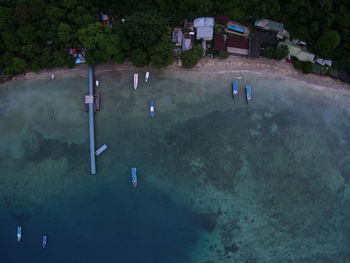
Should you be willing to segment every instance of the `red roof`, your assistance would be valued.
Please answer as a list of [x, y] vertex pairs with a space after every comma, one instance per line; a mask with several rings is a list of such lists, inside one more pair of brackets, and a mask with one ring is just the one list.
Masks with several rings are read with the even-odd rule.
[[242, 37], [231, 35], [230, 34], [227, 38], [227, 46], [230, 47], [244, 49], [249, 49], [249, 43], [248, 39], [246, 39]]
[[231, 22], [231, 20], [230, 16], [222, 14], [217, 14], [215, 17], [215, 21], [216, 19], [219, 23], [223, 24], [227, 24], [230, 20]]
[[213, 50], [216, 51], [225, 50], [226, 48], [226, 44], [224, 38], [225, 37], [221, 34], [215, 34], [214, 37], [214, 46]]
[[193, 22], [186, 22], [188, 21], [184, 22], [184, 27], [193, 27]]

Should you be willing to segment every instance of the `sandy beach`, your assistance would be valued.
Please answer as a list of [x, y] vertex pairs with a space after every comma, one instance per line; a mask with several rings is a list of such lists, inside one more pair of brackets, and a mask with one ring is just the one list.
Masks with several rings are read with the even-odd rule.
[[[332, 77], [322, 76], [315, 74], [310, 74], [306, 75], [294, 68], [292, 64], [286, 62], [263, 58], [258, 59], [235, 56], [231, 56], [225, 60], [204, 58], [192, 69], [186, 69], [179, 67], [175, 63], [162, 70], [169, 71], [191, 71], [209, 73], [213, 74], [230, 72], [234, 73], [245, 72], [251, 72], [259, 74], [264, 74], [265, 77], [280, 79], [294, 79], [317, 88], [350, 89], [350, 85]], [[53, 73], [58, 77], [62, 74], [66, 75], [70, 73], [79, 73], [86, 74], [87, 69], [87, 65], [78, 65], [72, 69], [68, 68], [56, 68], [49, 70], [44, 70], [37, 73], [31, 72], [26, 73], [15, 76], [10, 80], [42, 79], [50, 78]], [[141, 70], [135, 68], [130, 62], [126, 62], [122, 64], [111, 63], [95, 66], [95, 73], [96, 76], [104, 72], [113, 71], [128, 70], [132, 68], [136, 70]]]

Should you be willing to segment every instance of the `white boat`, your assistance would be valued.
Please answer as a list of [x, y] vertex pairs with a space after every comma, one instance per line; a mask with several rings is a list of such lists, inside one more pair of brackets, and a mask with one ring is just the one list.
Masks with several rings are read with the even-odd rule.
[[149, 78], [150, 72], [146, 72], [145, 77], [145, 82], [147, 82]]
[[98, 148], [95, 152], [96, 156], [98, 156], [107, 149], [107, 145], [105, 144], [104, 144]]
[[45, 248], [47, 244], [47, 235], [44, 235], [42, 238], [42, 248]]
[[134, 74], [134, 89], [136, 90], [138, 86], [138, 74]]
[[54, 80], [55, 78], [55, 74], [51, 74], [51, 79]]
[[17, 241], [20, 242], [22, 237], [22, 227], [21, 226], [17, 226]]
[[97, 80], [95, 82], [97, 88], [99, 85], [99, 81]]

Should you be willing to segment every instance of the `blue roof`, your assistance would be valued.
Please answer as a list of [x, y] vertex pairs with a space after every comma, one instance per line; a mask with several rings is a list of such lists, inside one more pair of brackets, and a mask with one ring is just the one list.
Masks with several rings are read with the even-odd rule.
[[233, 25], [229, 25], [231, 26], [228, 26], [228, 29], [242, 33], [246, 32], [245, 31], [245, 29], [244, 28]]

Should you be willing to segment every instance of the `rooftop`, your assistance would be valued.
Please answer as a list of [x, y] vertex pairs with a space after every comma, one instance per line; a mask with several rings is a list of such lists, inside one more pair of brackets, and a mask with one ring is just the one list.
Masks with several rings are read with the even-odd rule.
[[253, 57], [260, 57], [260, 52], [262, 47], [272, 46], [276, 46], [278, 42], [276, 37], [276, 33], [269, 31], [263, 31], [256, 29], [254, 29], [253, 34], [251, 39], [250, 50], [249, 55]]
[[216, 51], [225, 50], [226, 48], [226, 43], [224, 37], [224, 35], [222, 34], [216, 34], [214, 37], [214, 46], [213, 50]]
[[226, 24], [231, 21], [231, 20], [230, 16], [223, 14], [217, 14], [215, 17], [215, 19], [218, 23], [226, 25], [224, 24]]
[[214, 18], [210, 17], [202, 17], [200, 18], [196, 18], [193, 23], [194, 27], [198, 28], [201, 27], [214, 27]]
[[229, 35], [227, 38], [227, 45], [228, 47], [232, 47], [242, 49], [249, 49], [249, 40], [244, 38], [244, 37], [237, 36], [233, 35]]
[[256, 20], [255, 25], [256, 26], [266, 30], [268, 30], [276, 32], [280, 32], [282, 33], [284, 29], [284, 25], [281, 23], [276, 22], [268, 19], [259, 19], [261, 20]]

